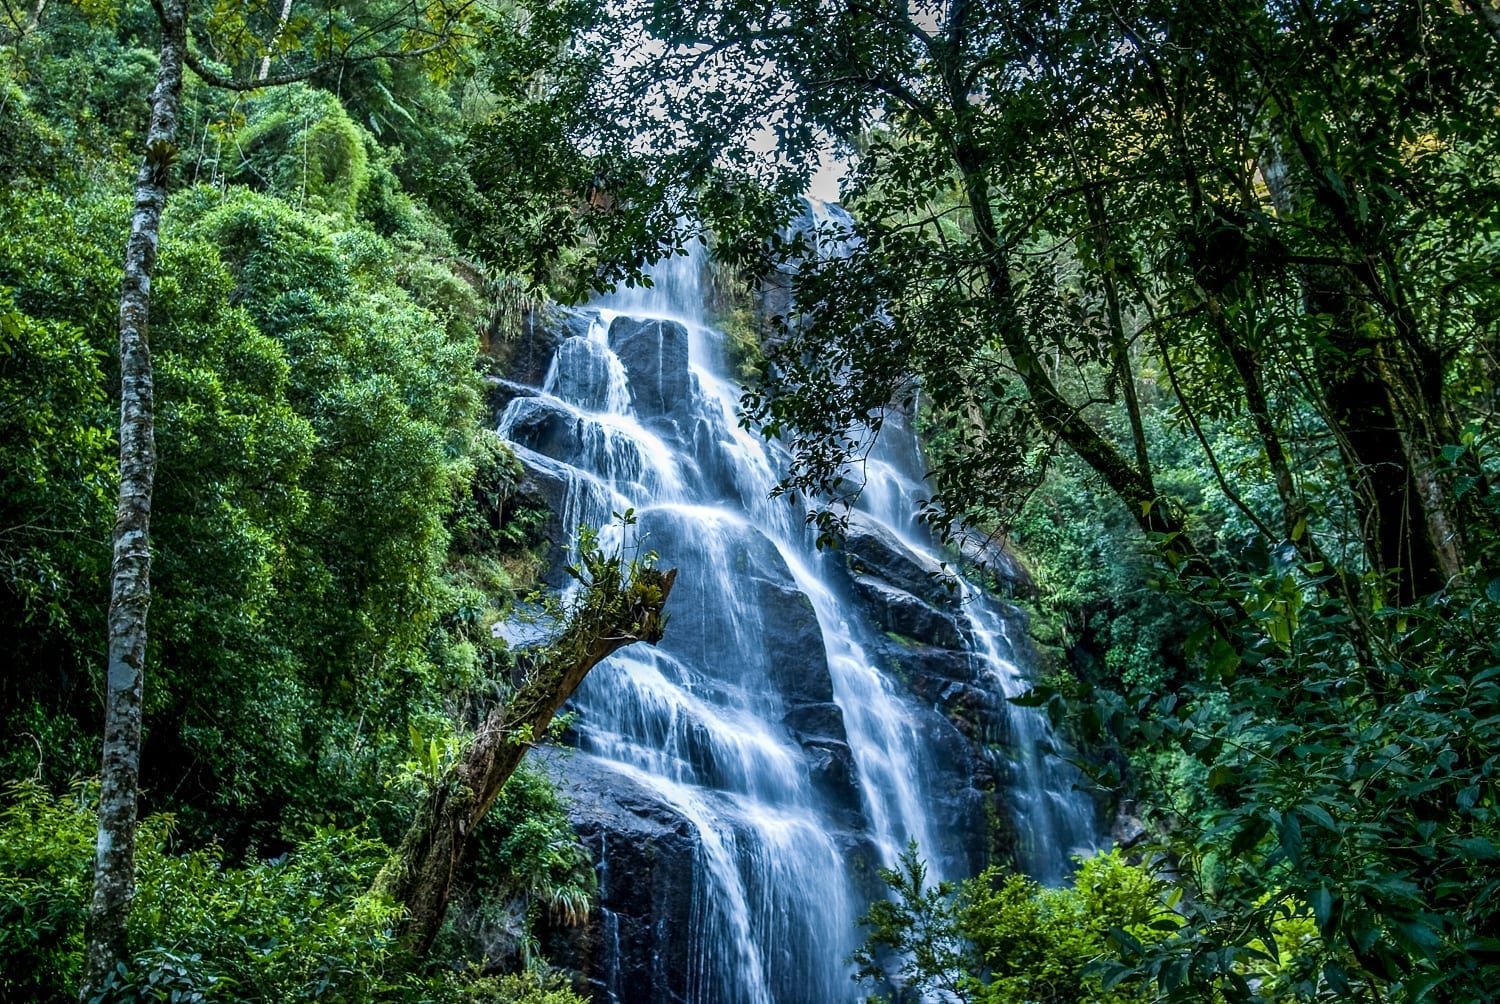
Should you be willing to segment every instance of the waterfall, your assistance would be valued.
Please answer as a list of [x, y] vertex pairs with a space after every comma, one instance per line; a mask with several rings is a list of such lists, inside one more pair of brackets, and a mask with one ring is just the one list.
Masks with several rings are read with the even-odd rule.
[[857, 918], [880, 889], [877, 873], [914, 839], [938, 876], [961, 878], [987, 862], [996, 797], [1012, 808], [1022, 866], [1048, 880], [1064, 874], [1067, 855], [1094, 842], [1088, 807], [1074, 791], [1071, 770], [1053, 753], [1044, 718], [1003, 701], [1023, 687], [1006, 611], [961, 578], [945, 587], [936, 548], [913, 517], [922, 474], [914, 436], [892, 421], [868, 465], [870, 484], [845, 552], [819, 552], [800, 506], [770, 493], [787, 458], [737, 423], [740, 389], [729, 377], [722, 337], [705, 319], [701, 247], [655, 266], [652, 286], [625, 290], [561, 316], [546, 373], [507, 402], [498, 426], [569, 533], [634, 508], [633, 542], [680, 569], [662, 644], [626, 648], [593, 671], [573, 701], [572, 749], [548, 760], [573, 803], [575, 821], [597, 857], [602, 911], [585, 963], [599, 1001], [712, 1004], [833, 1004], [860, 999], [846, 960], [858, 942]]

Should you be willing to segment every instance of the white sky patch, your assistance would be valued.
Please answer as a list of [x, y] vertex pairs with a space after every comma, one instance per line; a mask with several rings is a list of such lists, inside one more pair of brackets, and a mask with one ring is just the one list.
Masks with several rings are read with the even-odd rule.
[[819, 161], [818, 167], [811, 180], [807, 194], [816, 199], [826, 202], [839, 202], [841, 190], [841, 184], [848, 172], [848, 165], [846, 161], [831, 150], [825, 150]]
[[[723, 54], [705, 59], [690, 77], [658, 80], [657, 88], [644, 94], [638, 109], [642, 128], [637, 140], [640, 152], [664, 141], [670, 145], [689, 141], [686, 124], [676, 118], [672, 105], [698, 94], [711, 93], [716, 85], [730, 92], [752, 85], [766, 96], [766, 116], [760, 125], [742, 120], [739, 135], [726, 137], [729, 144], [738, 142], [767, 168], [783, 160], [777, 136], [777, 116], [796, 115], [788, 84], [777, 80], [778, 72], [771, 63], [763, 61], [748, 63]], [[805, 194], [821, 201], [837, 202], [850, 166], [839, 146], [829, 136], [819, 135], [816, 163]], [[629, 45], [606, 45], [614, 54], [617, 74], [624, 74], [672, 54], [684, 59], [709, 47], [705, 44], [670, 48], [663, 40], [642, 33], [631, 37]]]

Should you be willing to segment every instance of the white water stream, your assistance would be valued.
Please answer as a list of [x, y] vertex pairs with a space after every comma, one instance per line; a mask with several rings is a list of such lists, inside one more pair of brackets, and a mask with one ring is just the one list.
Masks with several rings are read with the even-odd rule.
[[[601, 1000], [709, 1004], [837, 1004], [861, 999], [846, 960], [860, 938], [856, 923], [871, 888], [871, 864], [889, 866], [912, 839], [941, 874], [960, 868], [972, 839], [941, 814], [942, 790], [953, 770], [932, 746], [933, 714], [871, 656], [883, 635], [852, 596], [838, 556], [817, 551], [800, 508], [770, 496], [785, 457], [737, 424], [740, 389], [728, 376], [721, 335], [705, 322], [701, 252], [659, 263], [652, 288], [622, 291], [589, 307], [586, 332], [561, 340], [541, 388], [508, 404], [498, 430], [533, 471], [566, 485], [561, 504], [564, 527], [600, 526], [628, 507], [636, 509], [640, 541], [680, 570], [662, 645], [628, 647], [594, 670], [575, 699], [579, 749], [689, 823], [695, 837], [690, 912], [661, 918], [654, 936], [682, 950], [688, 967], [674, 987], [643, 985], [637, 974], [597, 973]], [[1063, 874], [1067, 854], [1094, 841], [1089, 807], [1051, 745], [1044, 718], [1014, 708], [1008, 714], [1017, 782], [1005, 794], [1016, 814], [1021, 865], [1050, 880]], [[938, 567], [938, 553], [913, 516], [921, 489], [916, 444], [894, 424], [870, 462], [864, 512], [923, 566]], [[955, 615], [980, 680], [1004, 695], [1024, 689], [1024, 675], [1012, 660], [1002, 609], [964, 582]], [[827, 752], [853, 769], [840, 790], [809, 758]], [[606, 903], [603, 937], [621, 937]], [[612, 942], [602, 956], [617, 959], [629, 948]], [[817, 711], [823, 731], [798, 724]], [[611, 874], [607, 839], [600, 874]]]

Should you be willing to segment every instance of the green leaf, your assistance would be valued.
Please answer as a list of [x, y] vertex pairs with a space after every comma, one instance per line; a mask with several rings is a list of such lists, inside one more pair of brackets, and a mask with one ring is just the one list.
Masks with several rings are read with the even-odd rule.
[[1007, 699], [1009, 703], [1018, 707], [1029, 708], [1042, 707], [1058, 695], [1055, 689], [1042, 686], [1035, 686], [1020, 694]]
[[1316, 823], [1334, 833], [1340, 832], [1340, 828], [1331, 814], [1320, 805], [1313, 803], [1307, 803], [1298, 810]]
[[1242, 854], [1256, 847], [1271, 828], [1268, 820], [1262, 819], [1254, 819], [1247, 823], [1236, 835], [1230, 843], [1230, 855], [1236, 855]]
[[1276, 824], [1279, 843], [1289, 859], [1296, 863], [1301, 859], [1303, 844], [1300, 821], [1294, 812], [1286, 812]]
[[1206, 782], [1209, 789], [1215, 791], [1238, 783], [1238, 772], [1230, 765], [1218, 764], [1211, 768], [1208, 773]]
[[1329, 987], [1335, 992], [1346, 996], [1350, 994], [1351, 988], [1346, 969], [1339, 963], [1331, 961], [1325, 964], [1323, 968], [1323, 976]]
[[1320, 933], [1326, 938], [1330, 937], [1332, 932], [1331, 928], [1334, 916], [1335, 899], [1327, 886], [1322, 884], [1313, 892], [1310, 898], [1316, 924]]
[[1500, 856], [1500, 849], [1495, 842], [1487, 838], [1474, 836], [1460, 838], [1452, 842], [1462, 856], [1474, 860], [1492, 860]]

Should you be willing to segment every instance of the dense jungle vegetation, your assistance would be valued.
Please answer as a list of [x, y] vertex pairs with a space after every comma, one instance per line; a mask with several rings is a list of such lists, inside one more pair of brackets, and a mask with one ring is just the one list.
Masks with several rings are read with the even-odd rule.
[[[538, 584], [550, 542], [518, 463], [490, 432], [484, 380], [504, 376], [523, 316], [619, 281], [702, 236], [710, 240], [741, 327], [746, 422], [793, 450], [784, 489], [820, 501], [813, 518], [835, 544], [863, 456], [891, 408], [916, 414], [931, 467], [927, 520], [945, 536], [990, 535], [1023, 559], [1046, 676], [1029, 697], [1073, 737], [1101, 804], [1134, 824], [1133, 845], [1083, 862], [1070, 886], [1043, 890], [1002, 865], [958, 887], [928, 883], [918, 847], [891, 874], [855, 963], [882, 993], [897, 983], [973, 1001], [1492, 1000], [1500, 979], [1500, 509], [1496, 401], [1500, 336], [1500, 8], [1493, 0], [653, 2], [411, 0], [0, 0], [0, 625], [8, 646], [0, 699], [0, 1000], [484, 1001], [565, 1004], [582, 998], [540, 955], [540, 930], [586, 922], [595, 874], [548, 782], [521, 762], [584, 673], [616, 646], [658, 638], [672, 577], [643, 558], [585, 547], [581, 592], [545, 648], [514, 653], [490, 632]], [[847, 166], [842, 195], [858, 233], [821, 233], [847, 253], [818, 259], [780, 229], [828, 150]], [[759, 278], [796, 261], [797, 314], [746, 321]], [[453, 905], [475, 889], [488, 907], [482, 925]]]

